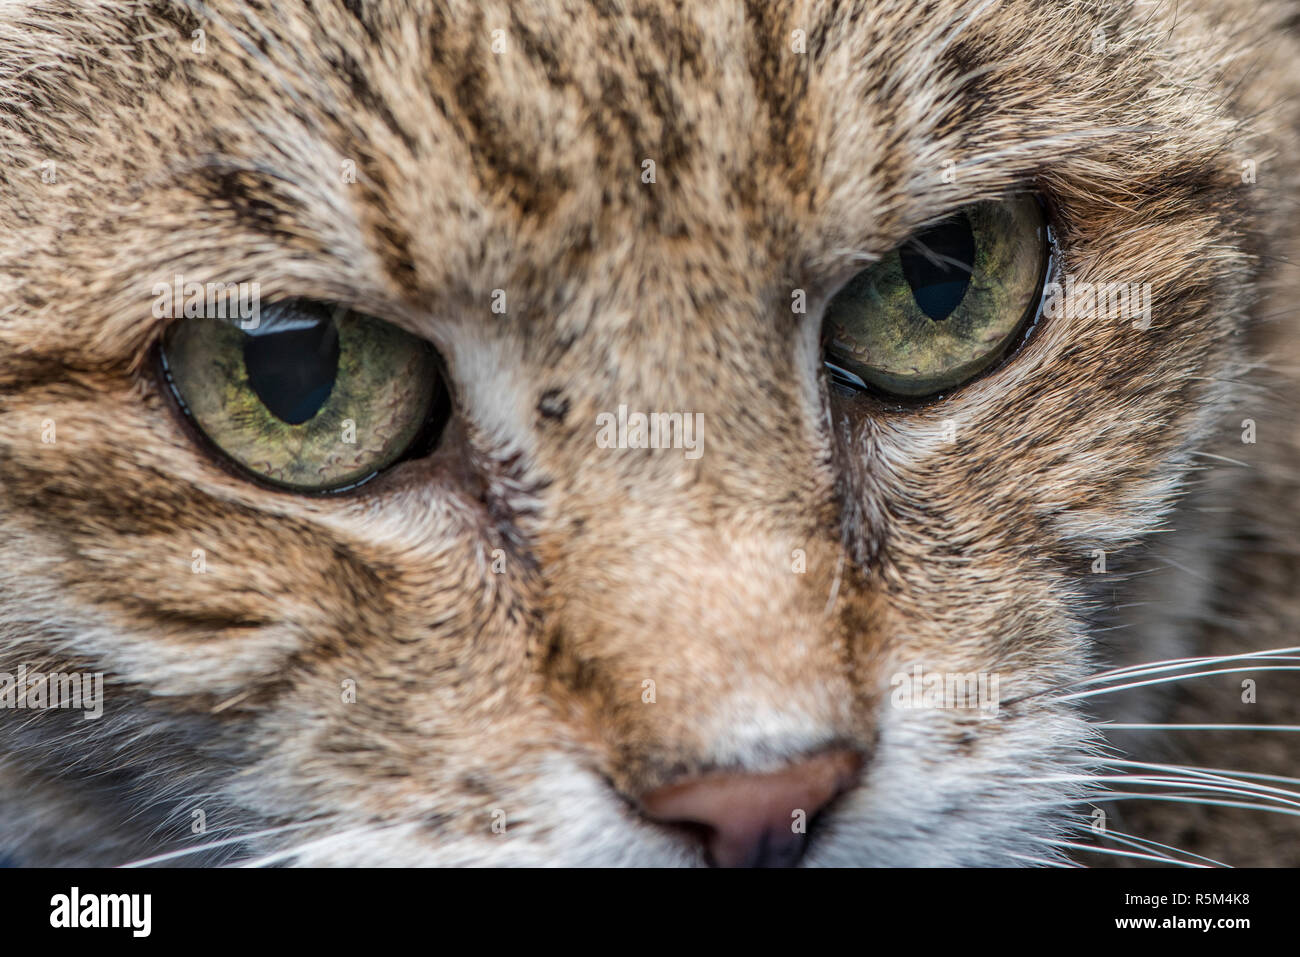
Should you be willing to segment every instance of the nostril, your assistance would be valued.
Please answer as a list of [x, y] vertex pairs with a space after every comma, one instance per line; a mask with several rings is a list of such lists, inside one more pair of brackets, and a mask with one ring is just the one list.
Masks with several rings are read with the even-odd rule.
[[769, 773], [720, 772], [678, 781], [644, 795], [640, 801], [647, 817], [662, 823], [686, 826], [701, 834], [711, 863], [720, 866], [791, 866], [799, 862], [806, 848], [808, 824], [837, 796], [853, 786], [863, 763], [859, 752], [842, 749], [818, 754]]

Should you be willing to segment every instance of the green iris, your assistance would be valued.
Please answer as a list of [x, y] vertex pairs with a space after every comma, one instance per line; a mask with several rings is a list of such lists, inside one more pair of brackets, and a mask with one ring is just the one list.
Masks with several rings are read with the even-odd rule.
[[163, 340], [162, 356], [167, 378], [186, 413], [212, 444], [241, 467], [266, 482], [303, 492], [334, 490], [356, 484], [399, 460], [431, 427], [446, 408], [446, 394], [435, 353], [426, 342], [372, 317], [316, 302], [289, 300], [263, 308], [257, 327], [246, 332], [233, 322], [202, 318], [183, 319], [170, 326]]
[[974, 204], [918, 234], [852, 279], [828, 305], [824, 322], [827, 366], [840, 378], [904, 397], [927, 396], [965, 383], [1004, 354], [1028, 319], [1036, 313], [1046, 269], [1048, 240], [1041, 204], [1032, 196], [1019, 196], [1003, 201]]

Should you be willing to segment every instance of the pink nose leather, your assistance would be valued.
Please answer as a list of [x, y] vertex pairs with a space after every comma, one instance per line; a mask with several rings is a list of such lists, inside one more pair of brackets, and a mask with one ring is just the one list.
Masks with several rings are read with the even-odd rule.
[[771, 773], [755, 774], [722, 772], [674, 782], [642, 797], [642, 807], [647, 816], [662, 823], [694, 825], [702, 829], [709, 861], [714, 866], [794, 866], [802, 856], [807, 843], [807, 826], [834, 798], [854, 785], [862, 764], [862, 756], [855, 751], [837, 750], [818, 754]]

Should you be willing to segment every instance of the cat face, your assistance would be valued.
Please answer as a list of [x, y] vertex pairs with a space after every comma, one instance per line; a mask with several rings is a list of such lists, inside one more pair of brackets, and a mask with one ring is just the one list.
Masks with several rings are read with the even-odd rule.
[[[106, 6], [65, 19], [36, 6], [4, 11], [0, 46], [30, 68], [5, 83], [3, 134], [18, 160], [1, 191], [3, 312], [0, 318], [0, 664], [106, 673], [102, 719], [56, 712], [0, 723], [5, 786], [43, 789], [44, 802], [0, 827], [31, 858], [63, 852], [51, 822], [93, 821], [96, 857], [110, 863], [228, 839], [206, 855], [317, 864], [695, 864], [746, 859], [754, 834], [788, 821], [805, 864], [1012, 864], [1050, 857], [1093, 734], [1076, 708], [1052, 693], [1089, 669], [1094, 566], [1162, 529], [1195, 449], [1218, 425], [1250, 295], [1251, 209], [1238, 174], [1252, 147], [1203, 13], [1102, 4], [862, 2], [858, 4], [564, 4], [212, 3], [210, 15]], [[235, 470], [195, 431], [160, 372], [159, 346], [176, 319], [151, 313], [157, 285], [255, 281], [263, 304], [306, 299], [358, 310], [432, 344], [453, 411], [429, 448], [336, 495], [303, 495]], [[1067, 314], [1038, 317], [1001, 362], [936, 395], [900, 398], [829, 381], [823, 316], [854, 277], [945, 216], [1019, 196], [1040, 199], [1054, 237], [1049, 282], [1148, 284], [1150, 323]], [[694, 448], [611, 447], [601, 429], [637, 413], [680, 413], [695, 426]], [[937, 707], [923, 696], [931, 677], [971, 676], [994, 697], [986, 707]]]

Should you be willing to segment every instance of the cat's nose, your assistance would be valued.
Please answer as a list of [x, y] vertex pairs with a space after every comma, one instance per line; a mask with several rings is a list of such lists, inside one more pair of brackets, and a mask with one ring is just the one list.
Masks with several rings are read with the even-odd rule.
[[720, 772], [678, 781], [642, 796], [641, 805], [647, 817], [666, 824], [687, 825], [702, 835], [710, 864], [723, 867], [770, 867], [793, 866], [802, 858], [807, 845], [809, 824], [833, 799], [854, 785], [863, 762], [857, 751], [835, 750], [808, 757], [774, 772], [760, 774]]

